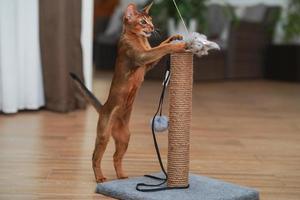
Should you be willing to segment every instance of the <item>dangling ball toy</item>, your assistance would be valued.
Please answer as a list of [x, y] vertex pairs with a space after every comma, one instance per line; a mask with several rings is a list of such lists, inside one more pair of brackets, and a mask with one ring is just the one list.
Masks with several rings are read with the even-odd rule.
[[169, 121], [168, 117], [164, 115], [163, 115], [156, 116], [150, 120], [150, 125], [152, 129], [152, 125], [154, 130], [156, 132], [163, 132], [167, 130], [168, 129]]

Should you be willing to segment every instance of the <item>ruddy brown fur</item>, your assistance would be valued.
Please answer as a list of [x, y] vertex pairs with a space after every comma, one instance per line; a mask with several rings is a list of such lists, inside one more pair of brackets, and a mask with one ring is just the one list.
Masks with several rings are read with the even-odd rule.
[[149, 70], [164, 56], [171, 53], [185, 51], [186, 44], [184, 42], [170, 43], [173, 39], [182, 39], [182, 36], [176, 35], [169, 38], [156, 47], [152, 48], [147, 39], [154, 30], [151, 18], [148, 13], [152, 4], [146, 7], [142, 11], [138, 11], [134, 4], [129, 4], [125, 12], [123, 20], [123, 30], [118, 47], [118, 56], [116, 62], [115, 70], [108, 98], [105, 104], [100, 107], [94, 105], [100, 105], [95, 102], [95, 98], [91, 98], [91, 94], [82, 84], [78, 84], [85, 94], [86, 98], [92, 103], [99, 113], [96, 142], [92, 160], [92, 164], [95, 176], [96, 182], [102, 182], [106, 180], [101, 169], [101, 161], [111, 135], [115, 142], [115, 152], [113, 156], [114, 166], [118, 179], [128, 178], [122, 167], [122, 160], [127, 149], [130, 137], [129, 124], [132, 107], [136, 94], [144, 79], [145, 73]]

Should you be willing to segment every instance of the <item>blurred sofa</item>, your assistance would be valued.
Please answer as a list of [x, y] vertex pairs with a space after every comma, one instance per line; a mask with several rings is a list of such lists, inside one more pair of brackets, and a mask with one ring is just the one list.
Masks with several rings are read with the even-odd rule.
[[[272, 40], [272, 34], [278, 15], [280, 11], [280, 7], [268, 6], [261, 4], [245, 8], [243, 17], [238, 20], [233, 21], [224, 11], [225, 7], [220, 5], [213, 4], [208, 6], [207, 15], [208, 33], [208, 38], [217, 42], [221, 47], [221, 51], [215, 51], [206, 56], [199, 58], [194, 56], [194, 80], [219, 80], [229, 78], [260, 78], [263, 76], [264, 66], [263, 67], [265, 51], [267, 46]], [[106, 34], [109, 23], [109, 18], [104, 19], [100, 19], [96, 22], [95, 27], [94, 54], [94, 61], [97, 69], [113, 69], [115, 62], [119, 34]], [[164, 70], [169, 63], [169, 56], [165, 56], [152, 70], [148, 72], [146, 78], [162, 78]], [[156, 46], [167, 37], [166, 35], [159, 38], [151, 37], [150, 42], [152, 46]]]

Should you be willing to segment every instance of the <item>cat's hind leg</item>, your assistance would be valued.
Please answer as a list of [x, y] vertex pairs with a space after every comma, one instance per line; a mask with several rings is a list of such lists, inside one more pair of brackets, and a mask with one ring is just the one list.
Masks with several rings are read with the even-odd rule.
[[118, 123], [117, 125], [113, 127], [113, 130], [112, 135], [114, 139], [115, 143], [115, 152], [113, 156], [114, 163], [114, 167], [116, 172], [117, 178], [121, 179], [128, 178], [128, 176], [124, 173], [123, 168], [122, 161], [123, 163], [123, 158], [127, 150], [129, 141], [130, 139], [130, 134], [129, 130], [128, 125], [122, 125], [122, 123]]
[[99, 120], [97, 130], [97, 136], [92, 160], [92, 164], [96, 181], [97, 182], [103, 182], [107, 180], [105, 176], [103, 174], [101, 167], [101, 162], [108, 143], [111, 133], [111, 129], [108, 124], [105, 124], [104, 119], [103, 121], [100, 117]]
[[99, 114], [99, 118], [97, 128], [97, 135], [95, 145], [95, 147], [92, 160], [92, 164], [95, 176], [96, 181], [99, 182], [103, 182], [107, 180], [105, 176], [103, 175], [101, 167], [101, 162], [108, 143], [111, 135], [113, 124], [114, 124], [116, 120], [115, 119], [116, 114], [119, 107], [117, 106], [112, 109], [112, 111], [108, 111], [103, 107], [101, 112]]

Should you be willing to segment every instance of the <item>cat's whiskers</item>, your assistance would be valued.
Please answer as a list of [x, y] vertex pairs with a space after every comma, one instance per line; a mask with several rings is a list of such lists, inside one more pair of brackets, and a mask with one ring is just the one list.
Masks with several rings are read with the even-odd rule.
[[160, 29], [159, 28], [155, 28], [154, 31], [156, 31], [159, 35], [160, 33]]
[[153, 36], [157, 39], [161, 38], [160, 37], [160, 34], [158, 30], [159, 29], [154, 29], [153, 34]]

